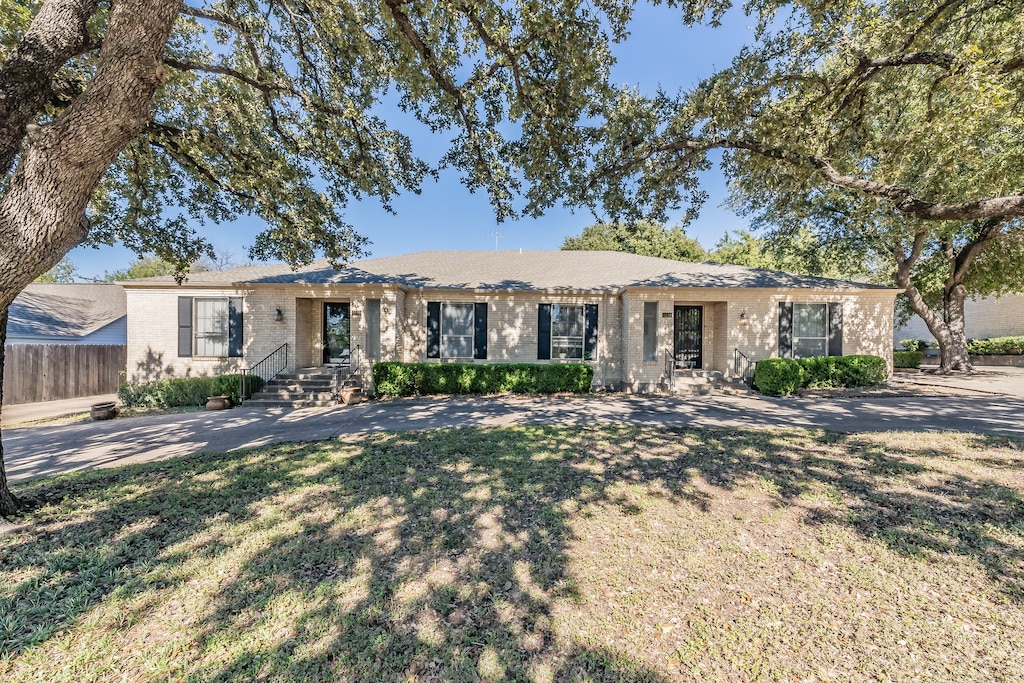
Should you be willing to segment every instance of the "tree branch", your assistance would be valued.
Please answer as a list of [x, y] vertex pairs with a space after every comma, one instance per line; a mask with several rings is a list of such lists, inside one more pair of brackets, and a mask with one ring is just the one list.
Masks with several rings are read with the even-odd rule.
[[37, 117], [54, 94], [52, 82], [56, 73], [67, 61], [91, 45], [85, 23], [96, 10], [99, 0], [47, 0], [42, 5], [27, 32], [0, 69], [0, 176], [8, 174], [24, 138], [27, 125]]
[[795, 166], [810, 167], [829, 183], [839, 188], [859, 192], [889, 202], [902, 215], [923, 220], [944, 220], [965, 221], [1024, 216], [1024, 195], [1011, 195], [958, 203], [929, 202], [919, 198], [905, 188], [892, 184], [886, 184], [839, 172], [827, 159], [812, 155], [799, 154], [786, 149], [770, 147], [748, 140], [723, 140], [701, 141], [685, 139], [650, 148], [645, 154], [628, 159], [615, 167], [606, 169], [597, 175], [616, 175], [627, 172], [656, 155], [684, 151], [688, 157], [715, 149], [743, 150]]
[[466, 108], [464, 93], [440, 68], [430, 47], [423, 42], [408, 16], [400, 7], [404, 4], [409, 4], [400, 0], [384, 0], [400, 29], [423, 60], [430, 76], [445, 93], [451, 97], [471, 143], [480, 169], [489, 172], [489, 169], [477, 131], [477, 124]]

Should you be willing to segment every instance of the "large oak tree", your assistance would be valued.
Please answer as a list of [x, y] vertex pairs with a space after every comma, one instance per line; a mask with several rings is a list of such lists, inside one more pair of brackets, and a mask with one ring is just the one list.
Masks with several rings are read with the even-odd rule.
[[[4, 5], [0, 25], [0, 332], [6, 329], [7, 307], [20, 291], [78, 244], [119, 242], [141, 254], [152, 253], [175, 264], [180, 273], [211, 248], [198, 225], [254, 213], [266, 222], [250, 256], [300, 263], [320, 253], [340, 262], [362, 253], [366, 240], [342, 219], [344, 206], [351, 198], [378, 197], [386, 206], [399, 191], [417, 191], [424, 178], [447, 166], [459, 170], [468, 188], [486, 190], [499, 218], [542, 211], [562, 193], [569, 169], [581, 170], [591, 138], [581, 124], [608, 92], [609, 42], [621, 38], [633, 2], [626, 0], [565, 1], [401, 0], [15, 0]], [[438, 163], [423, 161], [412, 147], [408, 126], [425, 126], [449, 143]], [[19, 505], [8, 489], [0, 452], [0, 514], [13, 513]]]
[[[649, 95], [625, 89], [607, 113], [603, 149], [580, 201], [601, 201], [618, 215], [635, 214], [641, 206], [657, 217], [687, 199], [700, 199], [698, 173], [710, 166], [709, 152], [720, 152], [737, 202], [763, 227], [787, 233], [810, 229], [831, 242], [840, 241], [885, 260], [891, 275], [940, 344], [942, 370], [969, 369], [962, 303], [968, 297], [1024, 287], [1024, 271], [1019, 265], [1024, 197], [1024, 17], [1018, 0], [757, 0], [745, 5], [758, 21], [757, 39], [727, 67], [686, 93]], [[716, 19], [729, 4], [728, 0], [690, 2], [687, 20]]]

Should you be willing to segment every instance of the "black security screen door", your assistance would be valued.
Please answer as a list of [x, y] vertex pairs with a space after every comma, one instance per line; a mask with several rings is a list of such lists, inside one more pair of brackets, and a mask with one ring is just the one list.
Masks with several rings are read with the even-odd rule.
[[674, 311], [674, 333], [675, 341], [674, 348], [676, 360], [678, 367], [698, 369], [702, 368], [702, 342], [703, 308], [699, 306], [675, 306]]
[[328, 364], [348, 364], [350, 352], [350, 305], [346, 303], [336, 303], [326, 302], [324, 306], [324, 352], [323, 363]]

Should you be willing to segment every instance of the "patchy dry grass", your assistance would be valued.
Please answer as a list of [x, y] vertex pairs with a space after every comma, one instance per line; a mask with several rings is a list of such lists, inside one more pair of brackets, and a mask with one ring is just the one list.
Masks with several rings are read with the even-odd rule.
[[176, 680], [570, 681], [849, 680], [1016, 681], [1024, 679], [1024, 447], [1004, 437], [923, 434], [847, 435], [793, 430], [789, 432], [530, 427], [373, 435], [360, 442], [277, 446], [242, 453], [201, 456], [29, 482], [18, 491], [53, 501], [0, 540], [0, 681]]

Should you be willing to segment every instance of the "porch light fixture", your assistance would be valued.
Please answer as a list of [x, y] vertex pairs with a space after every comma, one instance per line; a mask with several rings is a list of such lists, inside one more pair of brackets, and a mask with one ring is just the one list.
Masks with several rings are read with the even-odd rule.
[[740, 313], [739, 318], [741, 321], [746, 320], [747, 315], [745, 309]]
[[284, 317], [283, 314], [282, 309], [278, 307], [274, 312], [274, 320], [277, 322], [282, 322]]

